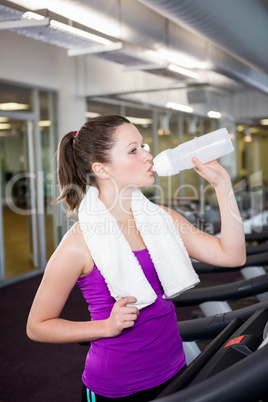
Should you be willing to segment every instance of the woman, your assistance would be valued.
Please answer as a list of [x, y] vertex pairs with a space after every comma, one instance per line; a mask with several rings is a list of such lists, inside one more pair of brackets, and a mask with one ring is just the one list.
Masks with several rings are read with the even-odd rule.
[[[114, 114], [95, 118], [84, 124], [78, 132], [70, 132], [62, 138], [58, 151], [58, 178], [61, 190], [61, 194], [57, 201], [67, 201], [71, 213], [78, 213], [78, 222], [68, 231], [49, 261], [29, 315], [26, 334], [33, 340], [41, 342], [64, 343], [91, 341], [83, 375], [82, 401], [146, 401], [154, 399], [186, 364], [173, 303], [168, 298], [195, 285], [198, 279], [191, 266], [189, 257], [215, 265], [232, 266], [242, 265], [245, 260], [245, 245], [243, 227], [228, 173], [215, 161], [204, 165], [197, 159], [193, 160], [196, 171], [215, 188], [221, 214], [222, 227], [220, 239], [197, 229], [175, 211], [150, 203], [136, 188], [154, 184], [154, 173], [152, 169], [152, 157], [138, 130], [125, 118]], [[77, 282], [80, 287], [91, 311], [91, 322], [71, 322], [59, 317], [72, 289]]]

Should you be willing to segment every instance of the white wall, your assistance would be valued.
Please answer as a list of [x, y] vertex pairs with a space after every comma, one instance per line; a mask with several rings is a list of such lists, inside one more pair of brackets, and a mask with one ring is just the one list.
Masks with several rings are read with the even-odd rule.
[[1, 56], [0, 71], [0, 79], [10, 81], [16, 83], [24, 83], [31, 86], [43, 87], [49, 89], [58, 89], [57, 55], [60, 50], [58, 48], [39, 41], [22, 36], [12, 32], [5, 31], [1, 31], [0, 40], [0, 52]]

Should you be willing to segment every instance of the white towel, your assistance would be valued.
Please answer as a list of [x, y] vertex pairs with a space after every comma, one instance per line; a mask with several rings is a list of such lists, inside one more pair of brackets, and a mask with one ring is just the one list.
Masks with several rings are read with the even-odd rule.
[[[104, 278], [112, 297], [118, 300], [125, 296], [133, 296], [138, 300], [134, 305], [140, 309], [153, 303], [157, 296], [146, 278], [138, 261], [118, 225], [116, 220], [107, 209], [98, 196], [98, 188], [90, 186], [80, 205], [78, 215], [80, 226], [86, 243], [94, 261]], [[172, 298], [196, 285], [199, 281], [198, 276], [194, 270], [191, 261], [180, 236], [170, 215], [162, 208], [148, 200], [139, 190], [135, 189], [132, 194], [131, 207], [137, 228], [149, 252], [164, 291], [163, 298]]]

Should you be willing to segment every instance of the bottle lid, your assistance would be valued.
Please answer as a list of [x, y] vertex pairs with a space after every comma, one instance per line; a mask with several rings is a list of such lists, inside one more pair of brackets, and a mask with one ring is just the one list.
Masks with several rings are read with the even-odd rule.
[[159, 176], [169, 176], [173, 174], [173, 170], [171, 164], [170, 165], [170, 160], [168, 156], [168, 150], [165, 150], [156, 156], [153, 160], [153, 165], [154, 163], [153, 170], [156, 171]]

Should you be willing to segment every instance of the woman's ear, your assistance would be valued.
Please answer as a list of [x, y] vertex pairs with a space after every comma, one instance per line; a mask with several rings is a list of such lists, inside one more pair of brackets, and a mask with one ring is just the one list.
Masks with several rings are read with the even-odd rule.
[[92, 164], [92, 170], [95, 174], [95, 175], [101, 179], [109, 179], [110, 177], [108, 172], [106, 168], [102, 163], [96, 162]]

